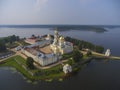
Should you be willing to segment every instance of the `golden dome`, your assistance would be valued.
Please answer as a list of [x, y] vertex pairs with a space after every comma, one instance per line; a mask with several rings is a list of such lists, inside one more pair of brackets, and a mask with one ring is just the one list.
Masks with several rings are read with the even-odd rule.
[[62, 36], [58, 39], [61, 41], [65, 41], [63, 36]]
[[46, 35], [49, 36], [50, 36], [50, 34]]
[[55, 52], [56, 53], [60, 52], [59, 51], [58, 47], [56, 47], [54, 48]]
[[52, 36], [49, 34], [46, 36], [49, 38]]
[[58, 34], [58, 31], [56, 30], [53, 32], [56, 34]]

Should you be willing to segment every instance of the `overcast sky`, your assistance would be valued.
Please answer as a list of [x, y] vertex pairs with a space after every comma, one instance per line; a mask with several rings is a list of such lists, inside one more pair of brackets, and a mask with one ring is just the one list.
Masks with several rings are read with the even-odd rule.
[[95, 25], [95, 24], [100, 25], [120, 25], [120, 0], [0, 0], [0, 25], [7, 24], [73, 24], [82, 25], [86, 24]]

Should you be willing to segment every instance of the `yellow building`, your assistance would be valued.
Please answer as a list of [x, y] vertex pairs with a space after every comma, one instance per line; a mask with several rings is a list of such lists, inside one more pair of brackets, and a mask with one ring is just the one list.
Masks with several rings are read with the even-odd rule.
[[58, 50], [60, 54], [68, 53], [73, 51], [73, 44], [70, 42], [65, 41], [65, 40], [63, 36], [59, 36], [58, 31], [55, 31], [54, 34], [54, 40], [52, 44], [51, 43], [51, 48], [53, 52], [56, 52], [56, 47], [57, 49]]

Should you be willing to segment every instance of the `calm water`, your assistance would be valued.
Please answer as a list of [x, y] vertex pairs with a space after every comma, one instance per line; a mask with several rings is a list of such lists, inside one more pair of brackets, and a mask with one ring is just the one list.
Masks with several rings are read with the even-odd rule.
[[[73, 30], [67, 31], [63, 31], [59, 32], [61, 35], [74, 37], [75, 38], [88, 41], [96, 44], [101, 45], [105, 47], [105, 49], [110, 48], [112, 50], [112, 54], [118, 56], [120, 56], [119, 49], [118, 49], [120, 45], [120, 39], [119, 41], [120, 35], [120, 28], [114, 28], [110, 29], [106, 29], [109, 31], [102, 33], [98, 33], [90, 31]], [[49, 28], [0, 28], [0, 37], [3, 37], [15, 34], [16, 35], [20, 36], [21, 37], [29, 37], [33, 34], [38, 35], [50, 34], [54, 34], [54, 31], [53, 30], [49, 30]]]
[[[12, 73], [14, 72], [5, 68], [0, 68], [0, 90], [69, 90], [67, 89], [72, 90], [74, 89], [79, 90], [120, 90], [120, 85], [119, 87], [120, 81], [120, 61], [114, 60], [105, 61], [103, 60], [94, 60], [91, 62], [82, 69], [78, 74], [74, 76], [69, 78], [69, 79], [62, 82], [53, 81], [52, 83], [48, 83], [39, 81], [37, 84], [32, 84], [27, 82], [22, 76], [22, 75], [16, 72]], [[100, 45], [103, 45], [106, 49], [109, 48], [112, 50], [112, 54], [118, 56], [120, 56], [119, 50], [120, 42], [119, 40], [120, 36], [120, 28], [116, 28], [112, 29], [108, 29], [108, 32], [100, 33], [93, 32], [89, 31], [81, 31], [79, 30], [63, 31], [59, 33], [66, 36], [69, 36], [80, 39], [92, 42], [93, 43]], [[47, 33], [53, 34], [53, 31], [49, 30], [50, 29], [40, 28], [0, 28], [0, 37], [4, 37], [10, 35], [14, 35], [12, 34], [18, 35], [21, 37], [28, 37], [33, 34], [38, 35], [49, 34]]]

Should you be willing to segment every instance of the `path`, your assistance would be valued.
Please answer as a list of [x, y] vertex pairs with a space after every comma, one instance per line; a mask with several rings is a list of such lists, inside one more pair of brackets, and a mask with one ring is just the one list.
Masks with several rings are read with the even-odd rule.
[[[116, 59], [120, 60], [120, 57], [114, 56], [112, 56], [106, 57], [105, 54], [103, 54], [92, 51], [92, 54], [99, 57], [103, 58]], [[86, 51], [80, 51], [84, 54], [86, 54]]]

